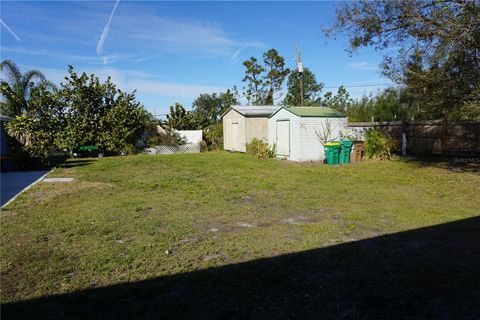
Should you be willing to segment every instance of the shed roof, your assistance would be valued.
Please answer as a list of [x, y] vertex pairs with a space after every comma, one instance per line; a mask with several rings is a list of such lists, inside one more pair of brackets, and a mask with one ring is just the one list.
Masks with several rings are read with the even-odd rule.
[[233, 105], [221, 116], [223, 116], [231, 110], [233, 109], [242, 115], [248, 117], [268, 117], [280, 109], [280, 106], [274, 106], [270, 105], [262, 106], [255, 106], [249, 105], [245, 106], [241, 105]]
[[[284, 109], [300, 117], [347, 117], [344, 114], [336, 110], [330, 108], [324, 107], [301, 107], [293, 106], [291, 107], [285, 107], [281, 108]], [[275, 111], [275, 113], [270, 116], [272, 116], [276, 113]]]

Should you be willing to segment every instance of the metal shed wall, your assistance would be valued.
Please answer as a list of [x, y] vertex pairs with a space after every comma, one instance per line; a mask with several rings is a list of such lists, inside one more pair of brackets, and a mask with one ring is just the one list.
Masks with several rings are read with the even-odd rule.
[[245, 117], [246, 129], [246, 143], [250, 142], [255, 138], [263, 141], [268, 142], [268, 117]]
[[[223, 128], [224, 146], [224, 150], [246, 152], [246, 147], [245, 120], [246, 118], [235, 110], [232, 109], [223, 116]], [[232, 128], [233, 124], [238, 124], [237, 136]]]
[[324, 159], [324, 150], [323, 145], [317, 133], [322, 133], [326, 126], [327, 121], [330, 122], [332, 134], [331, 136], [332, 140], [339, 140], [340, 131], [344, 130], [347, 126], [347, 118], [300, 117], [284, 109], [281, 109], [269, 119], [269, 145], [277, 144], [276, 122], [280, 120], [290, 120], [290, 131], [289, 135], [290, 141], [290, 153], [287, 159], [294, 161], [319, 161]]
[[297, 138], [299, 135], [298, 131], [299, 129], [299, 117], [284, 109], [281, 109], [268, 120], [269, 134], [269, 144], [272, 146], [278, 144], [277, 137], [277, 121], [289, 120], [290, 124], [289, 135], [290, 140], [289, 144], [290, 148], [289, 155], [286, 159], [291, 160], [298, 161], [298, 148], [297, 150], [298, 142]]

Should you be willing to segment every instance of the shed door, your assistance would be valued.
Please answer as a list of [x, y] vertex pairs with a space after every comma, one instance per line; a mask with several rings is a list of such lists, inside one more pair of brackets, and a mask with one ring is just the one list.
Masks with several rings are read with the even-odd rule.
[[239, 126], [238, 122], [236, 123], [232, 123], [231, 129], [232, 128], [231, 134], [232, 144], [232, 150], [237, 151], [239, 151]]
[[276, 141], [277, 155], [285, 156], [289, 156], [290, 152], [290, 122], [291, 121], [287, 120], [276, 121]]

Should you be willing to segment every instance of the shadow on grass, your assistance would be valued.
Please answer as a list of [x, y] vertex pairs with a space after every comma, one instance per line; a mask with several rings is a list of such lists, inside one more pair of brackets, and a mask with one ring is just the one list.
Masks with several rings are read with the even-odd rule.
[[89, 165], [93, 163], [98, 160], [88, 159], [78, 159], [74, 160], [68, 160], [64, 162], [56, 164], [55, 166], [59, 168], [71, 168], [76, 167]]
[[405, 158], [404, 157], [405, 161], [417, 164], [419, 166], [423, 167], [427, 167], [427, 166], [445, 169], [455, 172], [463, 172], [480, 173], [480, 154], [479, 156], [465, 157], [454, 157], [446, 158], [439, 156], [420, 156], [412, 157], [412, 156]]
[[42, 297], [37, 299], [6, 304], [2, 311], [2, 319], [220, 319], [243, 319], [480, 319], [480, 216], [450, 223], [307, 251], [193, 272], [162, 277], [143, 281], [89, 289], [69, 294]]

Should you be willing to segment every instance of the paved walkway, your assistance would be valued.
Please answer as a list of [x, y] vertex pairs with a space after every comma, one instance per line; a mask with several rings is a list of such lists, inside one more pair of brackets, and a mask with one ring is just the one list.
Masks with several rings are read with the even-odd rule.
[[2, 206], [18, 194], [24, 189], [36, 181], [48, 172], [48, 170], [43, 170], [39, 171], [29, 171], [7, 172], [2, 172], [0, 176], [1, 191], [0, 196], [1, 207]]

